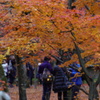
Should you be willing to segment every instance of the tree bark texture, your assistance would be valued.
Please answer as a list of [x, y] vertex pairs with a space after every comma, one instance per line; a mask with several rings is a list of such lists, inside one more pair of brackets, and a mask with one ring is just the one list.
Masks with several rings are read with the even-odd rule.
[[36, 77], [37, 73], [37, 67], [35, 67], [34, 74], [34, 87], [36, 90], [38, 82]]
[[74, 0], [68, 0], [68, 9], [71, 9], [72, 7], [72, 1]]
[[99, 96], [96, 86], [97, 85], [93, 82], [91, 82], [89, 92], [89, 100], [99, 100]]
[[26, 76], [23, 64], [22, 60], [23, 59], [17, 56], [16, 58], [17, 62], [18, 75], [18, 79], [19, 93], [19, 100], [27, 100], [26, 91]]
[[93, 79], [88, 76], [90, 76], [88, 72], [85, 67], [84, 62], [81, 56], [81, 54], [77, 45], [75, 43], [75, 46], [77, 53], [80, 63], [81, 67], [82, 65], [83, 72], [85, 72], [85, 75], [88, 80], [87, 82], [89, 86], [89, 100], [99, 100], [99, 95], [97, 89], [97, 83], [100, 83], [100, 82], [98, 82], [100, 78], [100, 74], [98, 77], [97, 82], [93, 82], [95, 81]]

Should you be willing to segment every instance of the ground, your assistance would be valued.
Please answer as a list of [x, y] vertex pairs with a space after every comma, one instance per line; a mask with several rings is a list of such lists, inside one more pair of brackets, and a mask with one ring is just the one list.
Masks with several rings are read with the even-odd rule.
[[[31, 88], [27, 88], [27, 92], [26, 90], [27, 94], [27, 100], [41, 100], [42, 94], [42, 85], [38, 85], [36, 90], [34, 87], [34, 86], [29, 87]], [[19, 100], [18, 97], [18, 87], [14, 86], [13, 88], [9, 88], [9, 95], [11, 96], [11, 100]], [[79, 97], [80, 96], [78, 100], [88, 100], [88, 98], [86, 94], [84, 94], [81, 90], [79, 93]], [[50, 100], [57, 100], [57, 94], [52, 91], [51, 95]], [[88, 90], [87, 85], [82, 85], [82, 89], [83, 87], [87, 92]], [[99, 87], [98, 89], [100, 89]]]

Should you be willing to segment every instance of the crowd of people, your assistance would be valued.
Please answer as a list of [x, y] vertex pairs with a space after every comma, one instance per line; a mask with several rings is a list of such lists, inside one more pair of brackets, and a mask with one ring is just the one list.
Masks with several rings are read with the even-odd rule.
[[[50, 100], [50, 98], [51, 90], [52, 90], [56, 93], [58, 94], [58, 100], [68, 100], [68, 98], [69, 98], [67, 94], [68, 94], [69, 89], [71, 89], [71, 99], [69, 100], [76, 100], [77, 96], [79, 92], [79, 89], [82, 84], [82, 80], [81, 73], [77, 70], [74, 69], [74, 67], [80, 68], [81, 66], [76, 62], [75, 62], [69, 66], [71, 66], [72, 67], [66, 70], [64, 69], [66, 68], [62, 68], [58, 66], [62, 63], [60, 61], [56, 61], [56, 65], [53, 67], [51, 66], [50, 61], [50, 57], [44, 57], [44, 59], [43, 63], [39, 65], [38, 72], [42, 77], [42, 73], [43, 74], [45, 68], [47, 68], [51, 73], [52, 75], [53, 73], [54, 78], [53, 82], [49, 83], [46, 83], [43, 81], [42, 80], [43, 90], [42, 100]], [[40, 79], [42, 79], [41, 76]], [[70, 80], [69, 78], [70, 76]]]
[[[8, 86], [9, 88], [13, 88], [14, 87], [14, 83], [17, 79], [18, 80], [17, 74], [16, 61], [14, 56], [11, 56], [7, 57], [7, 58], [3, 60], [2, 65], [4, 72], [4, 74], [7, 79], [7, 81], [9, 85]], [[34, 77], [34, 69], [32, 65], [31, 66], [30, 62], [27, 62], [25, 66], [26, 68], [25, 67], [26, 70], [26, 74], [28, 82], [29, 80], [29, 85], [32, 85], [32, 80]], [[15, 84], [18, 85], [18, 83]]]
[[2, 66], [4, 70], [4, 74], [7, 79], [8, 83], [9, 83], [9, 87], [11, 87], [12, 89], [14, 81], [16, 77], [16, 66], [15, 68], [16, 61], [14, 57], [15, 56], [9, 56], [11, 57], [6, 57], [8, 58], [3, 60]]
[[[75, 67], [79, 68], [82, 66], [76, 62], [75, 62], [69, 66], [71, 67], [66, 69], [64, 67], [60, 67], [58, 66], [62, 63], [61, 62], [57, 60], [55, 66], [52, 66], [50, 62], [51, 58], [46, 56], [45, 58], [44, 56], [44, 60], [43, 62], [38, 64], [38, 70], [37, 77], [40, 82], [43, 86], [43, 91], [42, 100], [50, 100], [51, 89], [52, 91], [53, 89], [54, 93], [57, 93], [58, 95], [58, 100], [68, 100], [69, 96], [68, 95], [68, 91], [71, 90], [71, 100], [76, 100], [77, 95], [79, 92], [79, 88], [81, 87], [82, 83], [82, 79], [81, 75], [79, 71], [75, 69]], [[13, 85], [17, 75], [16, 62], [15, 58], [12, 56], [10, 57], [5, 60], [3, 60], [2, 66], [4, 70], [4, 74], [6, 77], [8, 81], [10, 89], [11, 88], [15, 87]], [[30, 62], [27, 62], [25, 66], [26, 66], [26, 74], [29, 81], [29, 84], [32, 85], [33, 83], [32, 84], [32, 80], [34, 77], [34, 68], [31, 64]], [[53, 76], [53, 82], [45, 83], [42, 78], [43, 73], [45, 68], [47, 68]]]
[[[6, 59], [5, 58], [2, 62], [2, 66], [4, 74], [4, 76], [5, 76], [7, 80], [7, 84], [8, 88], [13, 88], [15, 84], [17, 87], [18, 85], [18, 81], [17, 70], [16, 63], [17, 65], [15, 57], [12, 55], [11, 56], [7, 56]], [[34, 69], [32, 65], [31, 66], [30, 62], [27, 62], [25, 66], [26, 67], [26, 71], [27, 81], [29, 81], [29, 86], [33, 84], [32, 81], [32, 80], [34, 77]], [[0, 100], [11, 100], [11, 99], [7, 92], [4, 91], [5, 85], [4, 87], [1, 80], [0, 83]], [[17, 84], [16, 82], [17, 79]]]

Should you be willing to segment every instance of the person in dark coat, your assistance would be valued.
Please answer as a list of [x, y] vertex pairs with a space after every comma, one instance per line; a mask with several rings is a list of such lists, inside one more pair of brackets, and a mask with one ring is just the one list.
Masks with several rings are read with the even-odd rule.
[[32, 78], [34, 78], [34, 69], [30, 63], [31, 62], [27, 62], [26, 64], [27, 76], [30, 82], [30, 85], [32, 85]]
[[[42, 75], [45, 67], [46, 68], [52, 73], [53, 73], [53, 70], [51, 64], [49, 62], [51, 58], [46, 56], [45, 58], [44, 56], [44, 59], [43, 63], [39, 66], [38, 73]], [[42, 100], [49, 100], [50, 99], [51, 89], [52, 83], [47, 83], [43, 82], [43, 91]]]
[[8, 81], [10, 85], [9, 86], [9, 87], [13, 87], [13, 84], [16, 78], [16, 69], [15, 65], [16, 63], [15, 59], [13, 59], [9, 60], [8, 75], [8, 79], [10, 79]]
[[68, 100], [67, 94], [68, 86], [67, 81], [68, 83], [68, 79], [64, 72], [62, 68], [59, 67], [60, 62], [58, 61], [57, 60], [56, 65], [54, 68], [54, 76], [55, 76], [53, 84], [53, 91], [56, 93], [58, 93], [58, 100]]

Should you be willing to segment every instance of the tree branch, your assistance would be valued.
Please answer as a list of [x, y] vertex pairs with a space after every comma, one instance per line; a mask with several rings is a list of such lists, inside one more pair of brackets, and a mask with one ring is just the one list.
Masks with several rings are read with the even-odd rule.
[[76, 47], [76, 52], [78, 56], [80, 64], [82, 68], [83, 72], [85, 72], [84, 76], [85, 75], [86, 78], [87, 76], [87, 80], [86, 80], [89, 85], [90, 85], [90, 81], [93, 81], [93, 79], [88, 76], [90, 76], [87, 70], [86, 70], [84, 62], [81, 56], [80, 51], [78, 47], [74, 41], [75, 49]]

